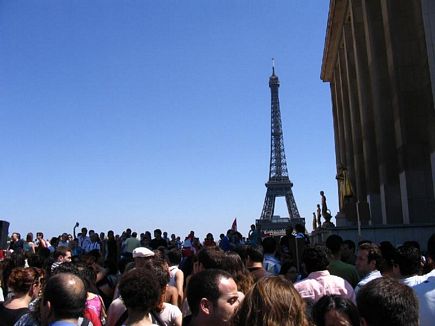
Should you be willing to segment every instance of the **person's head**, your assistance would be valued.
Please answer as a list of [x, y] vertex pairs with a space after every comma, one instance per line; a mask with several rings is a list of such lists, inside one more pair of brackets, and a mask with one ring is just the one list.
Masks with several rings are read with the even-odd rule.
[[70, 248], [63, 246], [59, 246], [58, 248], [57, 246], [55, 253], [54, 252], [54, 257], [55, 261], [60, 262], [70, 262], [72, 258], [72, 252]]
[[394, 260], [393, 271], [394, 275], [399, 278], [412, 276], [418, 274], [420, 268], [421, 256], [420, 252], [417, 248], [409, 246], [402, 246], [397, 249], [396, 256]]
[[234, 280], [230, 274], [224, 271], [215, 269], [209, 269], [192, 275], [187, 287], [187, 300], [194, 319], [209, 325], [224, 325], [228, 324], [239, 304], [239, 294], [237, 291], [237, 286]]
[[154, 232], [154, 236], [156, 239], [160, 239], [162, 234], [162, 231], [159, 229], [155, 229]]
[[419, 311], [418, 300], [412, 288], [388, 277], [381, 277], [369, 282], [363, 287], [359, 291], [356, 299], [358, 308], [363, 326], [419, 326]]
[[17, 232], [13, 232], [11, 236], [11, 240], [16, 241], [20, 240], [21, 238], [21, 237], [20, 233]]
[[313, 320], [317, 326], [333, 326], [337, 325], [346, 326], [360, 326], [360, 318], [358, 310], [354, 303], [350, 300], [346, 298], [341, 297], [337, 295], [325, 295], [318, 301], [314, 305], [312, 310], [312, 314]]
[[58, 320], [67, 319], [78, 319], [84, 312], [87, 293], [85, 289], [83, 281], [76, 275], [69, 273], [59, 273], [49, 278], [43, 292], [42, 309], [42, 318], [48, 323]]
[[14, 294], [14, 297], [22, 297], [27, 295], [33, 299], [37, 297], [39, 293], [43, 286], [44, 282], [45, 273], [43, 269], [32, 267], [25, 268], [23, 267], [19, 267], [14, 269], [13, 269], [7, 280], [7, 285], [11, 290]]
[[139, 268], [140, 267], [144, 267], [148, 260], [152, 259], [155, 255], [155, 253], [149, 249], [145, 247], [138, 247], [133, 250], [132, 254], [134, 261], [135, 267]]
[[305, 233], [305, 227], [301, 224], [297, 224], [296, 223], [295, 228], [296, 233]]
[[396, 255], [396, 249], [392, 244], [391, 242], [387, 241], [384, 241], [380, 242], [380, 248], [383, 259], [380, 269], [380, 271], [383, 275], [387, 275], [392, 276], [393, 274], [393, 267]]
[[147, 314], [156, 307], [160, 299], [161, 289], [159, 282], [153, 272], [143, 268], [134, 268], [123, 275], [119, 284], [119, 289], [122, 300], [129, 311], [133, 311], [139, 313]]
[[309, 247], [304, 249], [302, 257], [302, 260], [305, 267], [306, 272], [309, 273], [327, 270], [328, 264], [329, 266], [328, 253], [327, 248], [319, 246], [313, 248]]
[[344, 240], [343, 242], [341, 254], [342, 259], [348, 259], [354, 255], [355, 253], [355, 242], [354, 242], [351, 240]]
[[340, 236], [333, 234], [328, 237], [326, 241], [326, 246], [337, 259], [341, 254], [341, 248], [343, 244], [343, 240]]
[[107, 234], [108, 239], [112, 239], [110, 240], [114, 239], [114, 231], [113, 230], [109, 230]]
[[324, 191], [320, 191], [320, 195], [323, 196], [324, 195]]
[[293, 283], [294, 283], [297, 281], [298, 273], [296, 264], [294, 262], [286, 261], [281, 265], [280, 275], [281, 275], [285, 278]]
[[34, 233], [30, 232], [26, 235], [26, 242], [32, 242], [33, 240], [33, 234]]
[[214, 239], [212, 233], [207, 233], [206, 238], [208, 240], [213, 241]]
[[84, 227], [81, 229], [81, 233], [83, 237], [86, 236], [88, 231], [86, 227]]
[[136, 238], [137, 236], [137, 232], [132, 232], [131, 236], [133, 237], [131, 238]]
[[292, 235], [293, 231], [293, 227], [292, 226], [288, 226], [285, 230], [285, 234], [288, 236]]
[[263, 251], [261, 248], [262, 247], [255, 247], [249, 246], [246, 251], [247, 259], [247, 263], [248, 267], [254, 263], [262, 263], [264, 258]]
[[360, 275], [365, 276], [371, 272], [379, 269], [382, 263], [382, 256], [380, 248], [376, 244], [372, 243], [364, 243], [360, 245], [355, 263], [355, 267]]
[[180, 264], [182, 256], [181, 250], [176, 248], [172, 248], [174, 249], [169, 250], [167, 254], [168, 263], [172, 266]]
[[197, 255], [197, 258], [198, 270], [217, 268], [221, 266], [223, 258], [224, 253], [220, 251], [213, 248], [210, 248], [207, 247], [200, 249]]
[[256, 227], [255, 228], [255, 224], [252, 224], [250, 227], [251, 230], [254, 231]]
[[44, 238], [44, 234], [41, 232], [37, 232], [36, 235], [37, 239], [43, 239]]
[[265, 237], [267, 238], [263, 239], [262, 244], [264, 252], [264, 254], [275, 254], [277, 245], [275, 239], [272, 237]]
[[290, 281], [277, 276], [261, 278], [246, 295], [242, 303], [234, 316], [234, 324], [241, 326], [279, 325], [288, 326], [303, 326], [311, 324], [305, 312], [306, 308], [305, 303]]
[[222, 262], [221, 269], [231, 274], [233, 278], [237, 285], [238, 290], [245, 294], [252, 286], [254, 281], [252, 276], [247, 269], [241, 258], [239, 254], [235, 252], [229, 251], [224, 254]]

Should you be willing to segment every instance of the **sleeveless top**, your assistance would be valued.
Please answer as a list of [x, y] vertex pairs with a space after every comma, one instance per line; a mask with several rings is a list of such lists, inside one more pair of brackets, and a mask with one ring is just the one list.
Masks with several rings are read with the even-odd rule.
[[170, 279], [168, 284], [172, 286], [176, 286], [175, 275], [178, 270], [179, 270], [178, 266], [174, 265], [169, 268]]

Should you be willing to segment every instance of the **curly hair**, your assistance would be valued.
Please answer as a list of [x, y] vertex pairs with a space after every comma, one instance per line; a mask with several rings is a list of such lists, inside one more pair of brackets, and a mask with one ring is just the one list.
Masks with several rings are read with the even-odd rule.
[[312, 325], [306, 313], [306, 305], [305, 303], [290, 281], [278, 276], [261, 278], [246, 295], [242, 303], [236, 312], [232, 321], [232, 325], [243, 326], [260, 326], [264, 325], [273, 326], [310, 326]]
[[45, 274], [42, 269], [33, 267], [27, 268], [17, 268], [13, 269], [8, 279], [8, 287], [12, 289], [14, 293], [18, 293], [21, 294], [29, 292], [33, 284], [40, 282], [41, 278], [43, 278]]
[[123, 301], [126, 307], [129, 309], [145, 313], [149, 313], [152, 309], [156, 307], [159, 302], [161, 293], [161, 287], [155, 275], [150, 271], [143, 268], [135, 268], [124, 274], [121, 279], [119, 286], [119, 290]]

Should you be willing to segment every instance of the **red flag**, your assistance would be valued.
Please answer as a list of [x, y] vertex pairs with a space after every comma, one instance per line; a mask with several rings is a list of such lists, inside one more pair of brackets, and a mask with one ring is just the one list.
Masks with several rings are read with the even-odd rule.
[[232, 224], [231, 230], [237, 232], [237, 218], [235, 218]]

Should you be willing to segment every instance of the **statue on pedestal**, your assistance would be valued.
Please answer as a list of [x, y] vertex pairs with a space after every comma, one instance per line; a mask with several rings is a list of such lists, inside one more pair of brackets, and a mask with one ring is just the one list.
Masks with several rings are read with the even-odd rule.
[[334, 227], [336, 226], [331, 222], [331, 220], [332, 216], [330, 212], [327, 207], [326, 198], [324, 191], [320, 191], [321, 201], [321, 211], [322, 215], [325, 220], [325, 221], [322, 225], [323, 228]]

